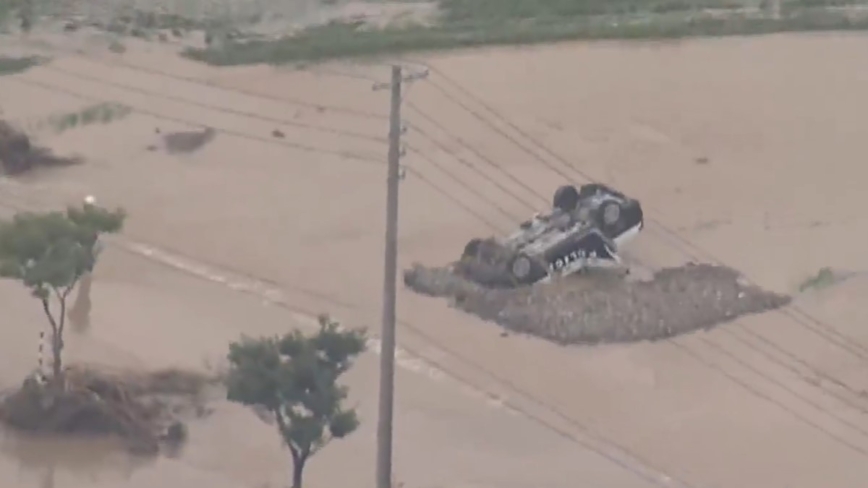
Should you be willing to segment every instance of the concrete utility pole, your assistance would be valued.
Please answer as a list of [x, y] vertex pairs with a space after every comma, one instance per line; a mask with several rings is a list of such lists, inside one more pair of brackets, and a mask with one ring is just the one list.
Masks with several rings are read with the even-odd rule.
[[391, 85], [391, 98], [387, 184], [386, 227], [384, 275], [384, 286], [381, 341], [380, 368], [377, 468], [377, 488], [391, 488], [392, 466], [392, 443], [394, 380], [394, 361], [396, 318], [397, 238], [401, 124], [400, 116], [402, 72], [401, 66], [392, 66]]
[[391, 72], [391, 82], [387, 84], [376, 84], [373, 89], [391, 88], [391, 100], [388, 161], [384, 281], [380, 363], [379, 406], [377, 440], [377, 465], [376, 472], [377, 488], [391, 488], [392, 474], [393, 408], [394, 400], [394, 371], [396, 319], [397, 254], [398, 197], [401, 174], [400, 164], [401, 152], [400, 140], [403, 130], [401, 122], [400, 108], [402, 100], [402, 83], [427, 76], [427, 71], [404, 78], [401, 65], [394, 65]]

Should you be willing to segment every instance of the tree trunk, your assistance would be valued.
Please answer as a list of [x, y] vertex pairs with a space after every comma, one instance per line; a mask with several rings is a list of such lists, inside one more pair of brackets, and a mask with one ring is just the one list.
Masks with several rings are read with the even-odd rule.
[[69, 294], [65, 293], [59, 296], [60, 308], [58, 323], [53, 335], [52, 349], [53, 353], [53, 375], [59, 384], [64, 384], [62, 376], [63, 373], [62, 352], [64, 345], [63, 337], [67, 312], [66, 299]]
[[53, 376], [56, 380], [60, 380], [63, 372], [63, 366], [61, 356], [62, 356], [63, 342], [59, 333], [52, 333], [52, 351], [53, 359], [52, 370]]
[[64, 297], [60, 299], [61, 304], [60, 319], [59, 325], [51, 311], [48, 298], [42, 298], [43, 309], [48, 319], [51, 326], [52, 371], [52, 381], [56, 384], [63, 384], [61, 377], [63, 371], [63, 367], [61, 357], [63, 346], [63, 339], [62, 341], [65, 313], [66, 313]]
[[292, 484], [292, 488], [302, 488], [303, 474], [304, 467], [307, 459], [306, 457], [298, 456], [293, 455], [293, 467]]

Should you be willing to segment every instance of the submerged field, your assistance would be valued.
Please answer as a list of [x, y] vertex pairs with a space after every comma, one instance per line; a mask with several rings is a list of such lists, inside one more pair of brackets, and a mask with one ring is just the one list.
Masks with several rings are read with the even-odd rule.
[[[577, 480], [606, 487], [862, 488], [866, 479], [868, 343], [861, 297], [868, 288], [863, 237], [868, 231], [862, 191], [867, 64], [855, 62], [868, 50], [868, 37], [852, 33], [691, 40], [660, 43], [577, 43], [417, 56], [431, 71], [429, 79], [414, 83], [405, 97], [407, 175], [401, 185], [400, 266], [439, 265], [455, 258], [470, 238], [502, 234], [548, 204], [550, 192], [565, 181], [602, 180], [643, 201], [649, 226], [626, 250], [631, 261], [651, 271], [693, 262], [728, 265], [764, 289], [793, 297], [792, 305], [656, 343], [570, 348], [516, 334], [408, 290], [399, 292], [396, 477], [406, 488], [440, 486], [537, 486], [575, 488]], [[376, 331], [380, 320], [388, 96], [370, 86], [389, 77], [385, 64], [338, 63], [297, 70], [261, 66], [217, 68], [176, 56], [183, 43], [92, 37], [83, 32], [45, 35], [38, 52], [52, 60], [0, 79], [2, 119], [31, 129], [35, 142], [61, 156], [79, 155], [83, 163], [21, 178], [0, 178], [0, 212], [61, 206], [93, 193], [104, 205], [124, 205], [130, 216], [123, 238], [110, 242], [95, 279], [90, 329], [69, 337], [70, 362], [99, 363], [141, 370], [175, 367], [198, 370], [221, 361], [228, 342], [243, 334], [281, 333], [321, 312]], [[54, 484], [55, 488], [96, 487], [284, 486], [289, 463], [272, 430], [249, 411], [218, 402], [207, 418], [190, 422], [188, 447], [176, 458], [143, 465], [100, 443], [2, 437], [0, 479], [25, 488]], [[377, 340], [347, 380], [362, 413], [361, 431], [313, 458], [308, 474], [312, 486], [373, 486], [373, 444], [376, 430]], [[3, 281], [0, 291], [5, 330], [0, 346], [0, 387], [15, 385], [34, 367], [40, 312], [25, 292]], [[124, 116], [54, 130], [52, 123], [104, 103], [124, 107]], [[19, 57], [34, 46], [6, 36], [1, 48]], [[171, 134], [188, 135], [199, 142], [171, 152]], [[121, 39], [124, 51], [107, 47]]]

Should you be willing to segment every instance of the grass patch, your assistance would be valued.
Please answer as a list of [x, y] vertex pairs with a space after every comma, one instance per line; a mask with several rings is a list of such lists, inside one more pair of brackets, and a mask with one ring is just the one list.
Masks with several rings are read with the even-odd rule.
[[61, 133], [75, 128], [97, 124], [107, 124], [125, 117], [131, 113], [131, 109], [127, 106], [115, 103], [104, 102], [92, 105], [78, 111], [51, 117], [41, 125], [47, 126], [56, 133]]
[[34, 56], [22, 57], [6, 57], [0, 56], [0, 76], [17, 74], [26, 71], [31, 68], [40, 64], [44, 61], [42, 58]]
[[0, 28], [4, 28], [6, 23], [8, 22], [11, 17], [13, 12], [12, 9], [12, 5], [8, 2], [0, 2]]
[[583, 16], [681, 12], [710, 8], [723, 9], [738, 9], [746, 6], [744, 1], [729, 0], [553, 0], [442, 0], [439, 4], [444, 14], [443, 19], [445, 23], [486, 20], [492, 21], [519, 20], [538, 18], [573, 18]]
[[[696, 12], [630, 13], [583, 15], [563, 13], [635, 7], [637, 0], [612, 0], [611, 7], [590, 1], [544, 0], [529, 5], [545, 4], [551, 8], [542, 12], [530, 10], [526, 3], [513, 0], [445, 0], [461, 5], [446, 13], [446, 20], [435, 27], [412, 27], [371, 30], [352, 24], [334, 23], [308, 29], [295, 36], [280, 39], [228, 42], [221, 46], [184, 51], [187, 57], [213, 65], [225, 66], [263, 63], [276, 64], [304, 61], [320, 61], [337, 58], [352, 58], [489, 45], [525, 45], [573, 40], [600, 40], [623, 39], [630, 40], [673, 39], [698, 36], [720, 36], [765, 34], [778, 32], [868, 29], [868, 16], [854, 18], [846, 13], [822, 8], [802, 9], [779, 19], [739, 12], [726, 15], [703, 15]], [[675, 8], [674, 0], [668, 2], [641, 2], [659, 9]], [[510, 8], [496, 6], [502, 2]], [[533, 12], [537, 12], [536, 17], [528, 17]], [[484, 21], [478, 17], [488, 15]]]
[[830, 267], [823, 267], [818, 272], [801, 283], [798, 288], [801, 293], [809, 290], [818, 290], [835, 284], [838, 280], [838, 278]]

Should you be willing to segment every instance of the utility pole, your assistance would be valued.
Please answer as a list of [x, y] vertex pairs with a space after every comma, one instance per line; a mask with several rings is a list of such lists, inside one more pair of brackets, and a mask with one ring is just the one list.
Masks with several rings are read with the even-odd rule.
[[392, 464], [394, 369], [396, 318], [397, 240], [401, 121], [400, 117], [402, 70], [401, 66], [396, 65], [392, 67], [391, 80], [391, 99], [388, 162], [384, 278], [380, 365], [378, 430], [377, 435], [377, 488], [391, 488]]
[[400, 139], [403, 132], [400, 110], [402, 99], [402, 82], [427, 77], [428, 71], [403, 77], [401, 65], [393, 65], [391, 72], [391, 82], [387, 84], [376, 84], [374, 90], [391, 88], [391, 99], [388, 162], [384, 278], [380, 364], [378, 426], [377, 437], [377, 461], [376, 472], [377, 488], [392, 488], [392, 458], [394, 387], [394, 367], [396, 339], [397, 245], [398, 206], [399, 185], [402, 173], [400, 166], [400, 160], [402, 153]]

